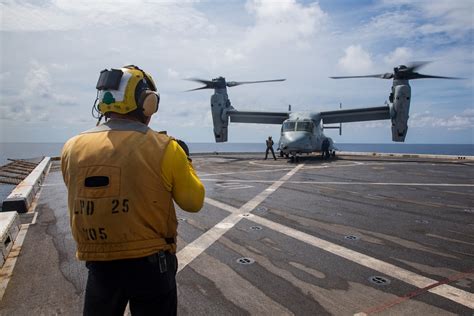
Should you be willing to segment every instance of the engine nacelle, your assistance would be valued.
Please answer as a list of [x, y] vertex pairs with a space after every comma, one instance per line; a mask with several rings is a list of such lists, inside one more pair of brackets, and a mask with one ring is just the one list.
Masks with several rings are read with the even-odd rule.
[[217, 93], [211, 96], [211, 109], [213, 121], [214, 131], [215, 138], [216, 142], [226, 142], [228, 134], [228, 119], [227, 110], [231, 108], [230, 103], [222, 94], [217, 94]]
[[390, 104], [390, 113], [392, 125], [392, 140], [396, 142], [404, 142], [407, 133], [408, 127], [408, 123], [410, 103], [411, 93], [411, 89], [409, 85], [399, 85], [394, 87], [394, 91], [393, 92], [394, 96], [393, 100], [393, 104]]

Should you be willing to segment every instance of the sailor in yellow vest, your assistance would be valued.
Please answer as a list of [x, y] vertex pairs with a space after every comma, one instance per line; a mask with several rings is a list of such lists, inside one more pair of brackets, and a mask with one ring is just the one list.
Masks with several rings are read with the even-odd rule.
[[72, 234], [77, 244], [77, 259], [85, 261], [89, 270], [84, 303], [84, 315], [122, 315], [128, 302], [132, 315], [175, 315], [177, 311], [177, 294], [175, 277], [177, 269], [176, 249], [177, 221], [173, 200], [182, 209], [189, 212], [198, 212], [203, 205], [205, 190], [194, 170], [188, 155], [187, 146], [162, 133], [155, 132], [148, 127], [151, 117], [158, 109], [160, 99], [151, 75], [131, 64], [122, 68], [102, 71], [97, 84], [98, 96], [96, 103], [101, 118], [105, 116], [106, 122], [68, 140], [62, 151], [61, 164], [64, 181], [68, 190], [68, 204]]
[[273, 156], [274, 160], [278, 160], [277, 159], [274, 152], [273, 147], [274, 142], [273, 141], [271, 136], [270, 135], [266, 141], [266, 145], [267, 147], [264, 160], [266, 160], [268, 156], [270, 150]]

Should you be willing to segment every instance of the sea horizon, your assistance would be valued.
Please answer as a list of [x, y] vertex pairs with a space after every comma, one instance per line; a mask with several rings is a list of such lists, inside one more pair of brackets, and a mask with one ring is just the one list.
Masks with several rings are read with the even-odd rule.
[[[431, 143], [334, 143], [338, 151], [361, 152], [401, 153], [408, 154], [423, 154], [446, 155], [451, 155], [474, 156], [474, 144], [453, 144]], [[46, 156], [55, 157], [59, 156], [64, 143], [60, 142], [0, 142], [0, 165], [6, 164], [9, 159], [28, 159]], [[188, 144], [191, 154], [201, 153], [224, 152], [249, 152], [254, 153], [261, 152], [264, 154], [266, 147], [264, 142], [230, 142], [222, 143], [200, 142], [189, 142]], [[274, 149], [277, 149], [277, 145], [274, 145]]]

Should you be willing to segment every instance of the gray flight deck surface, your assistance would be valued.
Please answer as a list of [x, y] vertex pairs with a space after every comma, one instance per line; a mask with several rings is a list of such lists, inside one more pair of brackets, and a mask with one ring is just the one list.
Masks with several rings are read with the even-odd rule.
[[[178, 275], [178, 315], [289, 315], [349, 315], [360, 314], [399, 315], [472, 315], [474, 300], [474, 161], [345, 156], [335, 160], [324, 161], [314, 156], [305, 156], [295, 165], [284, 159], [262, 160], [262, 154], [224, 154], [193, 157], [193, 163], [206, 188], [206, 203], [199, 214], [178, 211], [178, 256], [180, 263]], [[9, 283], [0, 305], [0, 315], [81, 315], [87, 269], [74, 258], [74, 244], [70, 233], [66, 202], [66, 189], [56, 160], [46, 178], [35, 210], [38, 214], [35, 223], [29, 227]], [[22, 214], [23, 222], [29, 222], [34, 217]]]

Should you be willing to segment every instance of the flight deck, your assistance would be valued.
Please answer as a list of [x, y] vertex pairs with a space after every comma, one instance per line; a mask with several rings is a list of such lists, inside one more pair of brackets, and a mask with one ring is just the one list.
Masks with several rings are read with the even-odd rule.
[[[192, 155], [193, 164], [206, 188], [205, 205], [199, 213], [188, 213], [178, 209], [178, 315], [473, 315], [474, 304], [474, 160], [464, 160], [400, 157], [376, 157], [361, 155], [344, 155], [332, 160], [324, 160], [314, 155], [302, 156], [297, 163], [290, 163], [287, 159], [263, 160], [263, 154]], [[36, 201], [29, 212], [19, 216], [23, 224], [7, 263], [1, 271], [3, 296], [0, 302], [0, 315], [81, 315], [87, 273], [84, 263], [75, 260], [75, 246], [70, 233], [66, 192], [58, 161], [53, 161]]]

